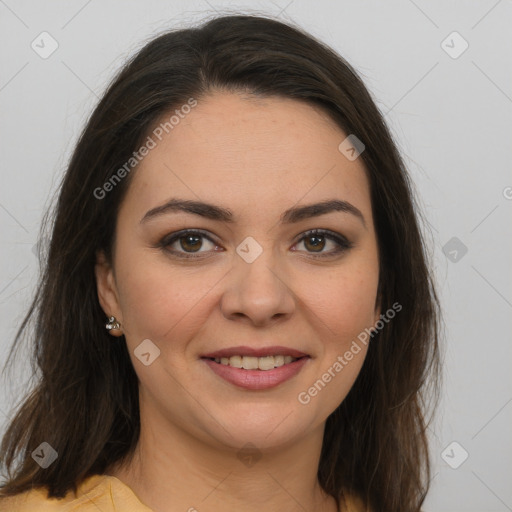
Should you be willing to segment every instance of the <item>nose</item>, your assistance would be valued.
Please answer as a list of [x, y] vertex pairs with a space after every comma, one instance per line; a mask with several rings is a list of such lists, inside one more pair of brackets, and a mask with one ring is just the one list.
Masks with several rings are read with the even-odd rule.
[[227, 319], [234, 320], [238, 319], [259, 327], [272, 324], [290, 317], [294, 312], [296, 305], [296, 299], [284, 272], [276, 266], [269, 251], [264, 251], [254, 262], [248, 263], [237, 256], [227, 282], [226, 288], [221, 299], [221, 309], [223, 314]]

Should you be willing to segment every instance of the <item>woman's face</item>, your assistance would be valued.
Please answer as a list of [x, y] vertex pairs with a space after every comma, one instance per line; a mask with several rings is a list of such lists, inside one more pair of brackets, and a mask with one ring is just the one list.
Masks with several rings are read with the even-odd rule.
[[[256, 99], [233, 93], [216, 93], [202, 99], [163, 136], [150, 135], [156, 144], [138, 165], [118, 216], [112, 269], [100, 258], [96, 269], [100, 301], [106, 314], [117, 316], [139, 379], [142, 418], [157, 418], [212, 445], [239, 448], [249, 442], [260, 448], [292, 443], [321, 426], [349, 392], [363, 364], [367, 349], [357, 336], [374, 325], [379, 316], [376, 300], [379, 274], [378, 253], [367, 178], [360, 158], [350, 159], [337, 148], [347, 136], [323, 112], [298, 101], [279, 98]], [[239, 368], [272, 367], [302, 354], [307, 357], [271, 370]], [[326, 211], [313, 205], [337, 200], [340, 207]], [[195, 214], [170, 201], [194, 201]], [[220, 363], [205, 357], [232, 348]]]

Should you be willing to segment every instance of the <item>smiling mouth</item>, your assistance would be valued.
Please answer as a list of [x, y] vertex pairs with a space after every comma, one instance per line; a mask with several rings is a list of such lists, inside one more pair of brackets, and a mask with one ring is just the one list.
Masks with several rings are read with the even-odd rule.
[[235, 368], [247, 370], [259, 370], [266, 371], [281, 367], [292, 363], [300, 359], [308, 358], [310, 356], [297, 357], [293, 357], [289, 355], [280, 355], [259, 357], [249, 356], [242, 356], [237, 355], [229, 357], [213, 358], [207, 357], [203, 358], [225, 366], [229, 366]]

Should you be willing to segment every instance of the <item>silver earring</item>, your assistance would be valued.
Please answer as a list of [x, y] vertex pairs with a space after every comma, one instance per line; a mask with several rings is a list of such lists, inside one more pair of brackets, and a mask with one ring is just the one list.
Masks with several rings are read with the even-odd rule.
[[105, 325], [105, 328], [110, 331], [111, 330], [119, 330], [121, 326], [114, 316], [110, 316], [108, 321]]

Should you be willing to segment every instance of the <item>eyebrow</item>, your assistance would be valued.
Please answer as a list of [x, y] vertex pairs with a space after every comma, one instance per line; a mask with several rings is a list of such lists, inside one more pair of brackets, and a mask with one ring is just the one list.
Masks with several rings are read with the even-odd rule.
[[[141, 220], [140, 223], [144, 223], [151, 219], [166, 214], [174, 212], [184, 212], [200, 216], [208, 219], [230, 223], [235, 223], [233, 212], [226, 208], [211, 204], [199, 201], [172, 198], [167, 202], [148, 211]], [[335, 199], [331, 199], [303, 206], [299, 206], [293, 207], [287, 210], [281, 215], [280, 220], [281, 224], [290, 224], [336, 211], [352, 214], [360, 220], [366, 229], [366, 223], [363, 215], [359, 209], [347, 201]]]

